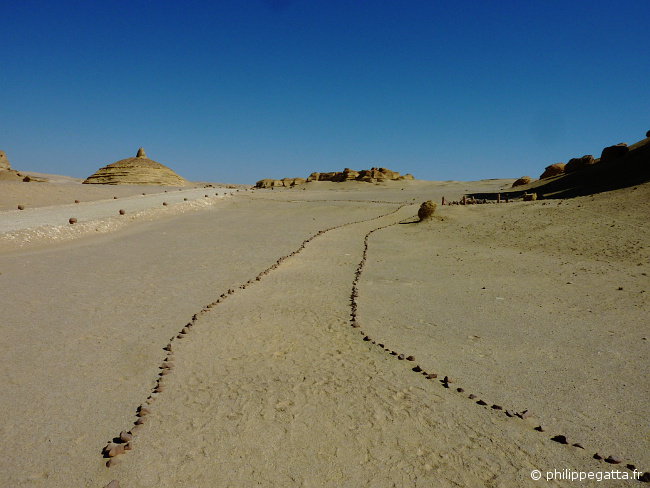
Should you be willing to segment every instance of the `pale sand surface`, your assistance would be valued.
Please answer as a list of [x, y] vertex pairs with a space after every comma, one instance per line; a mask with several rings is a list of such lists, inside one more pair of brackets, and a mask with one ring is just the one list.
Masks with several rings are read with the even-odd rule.
[[[0, 274], [3, 345], [0, 407], [4, 414], [1, 435], [12, 442], [0, 461], [0, 486], [102, 486], [117, 478], [123, 487], [199, 486], [537, 486], [528, 475], [533, 468], [602, 471], [613, 467], [591, 459], [593, 452], [619, 455], [643, 468], [649, 467], [648, 394], [648, 271], [650, 185], [564, 202], [438, 208], [443, 220], [420, 225], [393, 225], [370, 235], [366, 265], [359, 281], [358, 318], [364, 333], [417, 361], [399, 361], [349, 326], [351, 289], [368, 231], [412, 217], [422, 199], [458, 198], [462, 192], [502, 188], [506, 181], [482, 182], [408, 182], [404, 185], [307, 185], [308, 189], [245, 192], [197, 211], [134, 223], [112, 233], [0, 254]], [[162, 348], [199, 310], [230, 288], [237, 291], [199, 317], [185, 339], [173, 341], [175, 367], [129, 451], [117, 466], [106, 469], [100, 451], [109, 439], [134, 425], [136, 408], [149, 396], [165, 353]], [[513, 419], [466, 399], [468, 392], [513, 410], [531, 409], [537, 416], [527, 420]], [[321, 234], [256, 282], [256, 276], [322, 229], [365, 220]], [[449, 389], [410, 370], [417, 363], [426, 370], [455, 378]], [[582, 450], [550, 441], [554, 434], [565, 434], [588, 449]], [[396, 204], [367, 202], [411, 202], [394, 214]], [[630, 486], [620, 480], [597, 486]], [[532, 430], [538, 423], [546, 427], [544, 434]]]

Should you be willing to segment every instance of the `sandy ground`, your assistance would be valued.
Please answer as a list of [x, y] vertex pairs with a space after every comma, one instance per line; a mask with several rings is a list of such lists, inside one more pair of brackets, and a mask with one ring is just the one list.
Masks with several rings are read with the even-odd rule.
[[[458, 198], [463, 192], [499, 189], [508, 181], [410, 183], [381, 185], [319, 183], [304, 189], [242, 192], [205, 207], [133, 222], [107, 233], [0, 252], [0, 274], [3, 345], [0, 407], [5, 416], [0, 433], [12, 443], [0, 460], [1, 486], [102, 487], [116, 478], [122, 487], [315, 486], [569, 486], [576, 483], [531, 481], [530, 470], [629, 471], [624, 464], [650, 468], [648, 418], [648, 301], [650, 185], [561, 202], [538, 202], [437, 208], [441, 218], [425, 224], [409, 224], [422, 199]], [[117, 457], [119, 463], [107, 469], [101, 450], [116, 434], [134, 427], [138, 405], [149, 402], [151, 411], [135, 434], [133, 450]], [[595, 452], [622, 457], [622, 466], [592, 459]], [[175, 366], [158, 384], [160, 368], [166, 358]], [[505, 409], [535, 414], [526, 420], [506, 416]], [[631, 486], [629, 481], [607, 481], [593, 486]], [[550, 440], [557, 434], [567, 435], [569, 446]], [[400, 360], [389, 351], [415, 356], [415, 361]], [[350, 327], [351, 311], [355, 309], [358, 328]], [[416, 367], [439, 376], [428, 380]], [[439, 380], [446, 375], [454, 380], [445, 387]], [[172, 340], [172, 353], [162, 350]]]

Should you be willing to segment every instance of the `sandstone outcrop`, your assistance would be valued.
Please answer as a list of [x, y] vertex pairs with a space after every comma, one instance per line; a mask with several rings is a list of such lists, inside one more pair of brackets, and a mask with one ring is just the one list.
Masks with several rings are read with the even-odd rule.
[[580, 158], [573, 158], [566, 164], [564, 169], [565, 173], [571, 173], [592, 165], [596, 163], [596, 161], [592, 155], [586, 155]]
[[532, 180], [532, 178], [528, 176], [522, 176], [522, 177], [516, 180], [512, 185], [512, 187], [520, 186], [529, 184]]
[[565, 163], [556, 163], [546, 167], [544, 171], [540, 177], [540, 179], [548, 178], [550, 177], [559, 175], [564, 173], [565, 169]]
[[601, 154], [600, 162], [603, 162], [617, 159], [624, 156], [628, 153], [629, 149], [626, 143], [620, 143], [615, 145], [604, 148]]
[[0, 171], [12, 170], [8, 159], [4, 151], [0, 151]]
[[118, 185], [123, 184], [146, 185], [173, 186], [184, 186], [188, 184], [186, 180], [178, 175], [171, 169], [157, 162], [147, 158], [144, 148], [140, 148], [137, 153], [136, 157], [121, 160], [101, 168], [82, 183], [87, 184], [97, 184]]
[[281, 180], [267, 179], [259, 180], [254, 187], [259, 188], [287, 187], [292, 187], [297, 185], [304, 184], [307, 180], [303, 178], [284, 178]]
[[414, 178], [412, 174], [401, 175], [397, 172], [384, 168], [378, 168], [374, 167], [368, 170], [357, 171], [346, 168], [341, 172], [332, 172], [322, 173], [316, 172], [311, 174], [307, 179], [308, 182], [313, 181], [331, 181], [335, 182], [352, 181], [379, 182], [389, 180], [413, 180]]
[[351, 181], [378, 182], [390, 180], [413, 180], [414, 178], [412, 174], [401, 175], [397, 172], [384, 168], [376, 168], [374, 167], [369, 170], [356, 171], [346, 167], [342, 172], [315, 172], [310, 174], [306, 179], [300, 178], [285, 178], [281, 180], [267, 179], [263, 179], [258, 181], [255, 186], [259, 188], [290, 187], [314, 181], [321, 181], [340, 182]]

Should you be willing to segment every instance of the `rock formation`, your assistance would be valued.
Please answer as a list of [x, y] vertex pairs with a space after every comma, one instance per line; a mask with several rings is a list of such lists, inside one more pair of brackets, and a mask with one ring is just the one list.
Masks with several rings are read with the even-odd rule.
[[307, 181], [303, 178], [283, 178], [282, 180], [266, 179], [261, 180], [256, 183], [256, 188], [262, 188], [285, 187], [292, 187], [298, 185], [303, 184]]
[[265, 179], [261, 180], [256, 183], [256, 188], [290, 187], [314, 181], [328, 181], [337, 182], [352, 181], [379, 182], [389, 180], [414, 180], [413, 175], [409, 174], [403, 175], [385, 168], [373, 168], [369, 170], [356, 171], [346, 167], [342, 172], [327, 172], [323, 173], [317, 172], [312, 173], [306, 180], [302, 178], [285, 178], [281, 180]]
[[175, 186], [183, 186], [189, 183], [169, 168], [157, 162], [147, 158], [144, 148], [140, 148], [137, 153], [136, 157], [121, 160], [103, 167], [85, 180], [83, 184], [103, 184], [114, 185], [123, 184], [146, 185]]
[[596, 161], [592, 155], [586, 155], [580, 158], [573, 158], [566, 164], [564, 169], [565, 173], [571, 173], [592, 165], [596, 163]]
[[422, 203], [418, 211], [418, 216], [421, 222], [432, 218], [434, 213], [437, 206], [433, 201], [429, 200]]
[[626, 143], [620, 143], [615, 145], [604, 148], [601, 154], [600, 162], [603, 162], [617, 159], [624, 156], [628, 153], [629, 149]]
[[0, 151], [0, 171], [12, 170], [8, 159], [4, 151]]
[[548, 178], [550, 177], [559, 175], [564, 173], [565, 169], [565, 163], [556, 163], [546, 167], [544, 172], [540, 175], [540, 179]]
[[45, 179], [26, 176], [17, 171], [12, 169], [9, 161], [4, 151], [0, 151], [0, 181], [22, 181], [26, 182], [35, 181], [40, 181], [38, 182], [46, 181]]
[[530, 182], [531, 184], [532, 178], [529, 176], [522, 176], [522, 177], [516, 180], [512, 185], [512, 187], [520, 186], [529, 184]]
[[342, 172], [312, 173], [307, 179], [308, 182], [313, 181], [331, 181], [335, 182], [352, 181], [379, 182], [389, 180], [414, 180], [413, 175], [407, 174], [402, 176], [398, 173], [385, 168], [378, 168], [374, 167], [369, 170], [365, 170], [357, 171], [346, 168]]

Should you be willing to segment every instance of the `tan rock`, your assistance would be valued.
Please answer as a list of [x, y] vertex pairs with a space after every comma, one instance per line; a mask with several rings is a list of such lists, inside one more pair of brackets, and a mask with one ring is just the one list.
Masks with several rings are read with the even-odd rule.
[[140, 148], [136, 157], [124, 159], [108, 165], [100, 169], [83, 182], [85, 184], [108, 184], [112, 185], [125, 184], [150, 185], [175, 186], [184, 186], [188, 184], [186, 180], [178, 175], [171, 169], [157, 162], [147, 158], [143, 148]]
[[0, 151], [0, 171], [5, 170], [11, 170], [10, 162], [9, 161], [4, 151]]
[[518, 179], [512, 184], [512, 187], [520, 186], [529, 184], [532, 180], [532, 178], [528, 176], [523, 176]]
[[435, 211], [437, 204], [430, 200], [422, 203], [418, 211], [418, 216], [421, 222], [432, 218]]
[[565, 169], [565, 163], [556, 163], [546, 167], [544, 171], [540, 176], [540, 179], [548, 178], [550, 177], [559, 175], [564, 173]]

